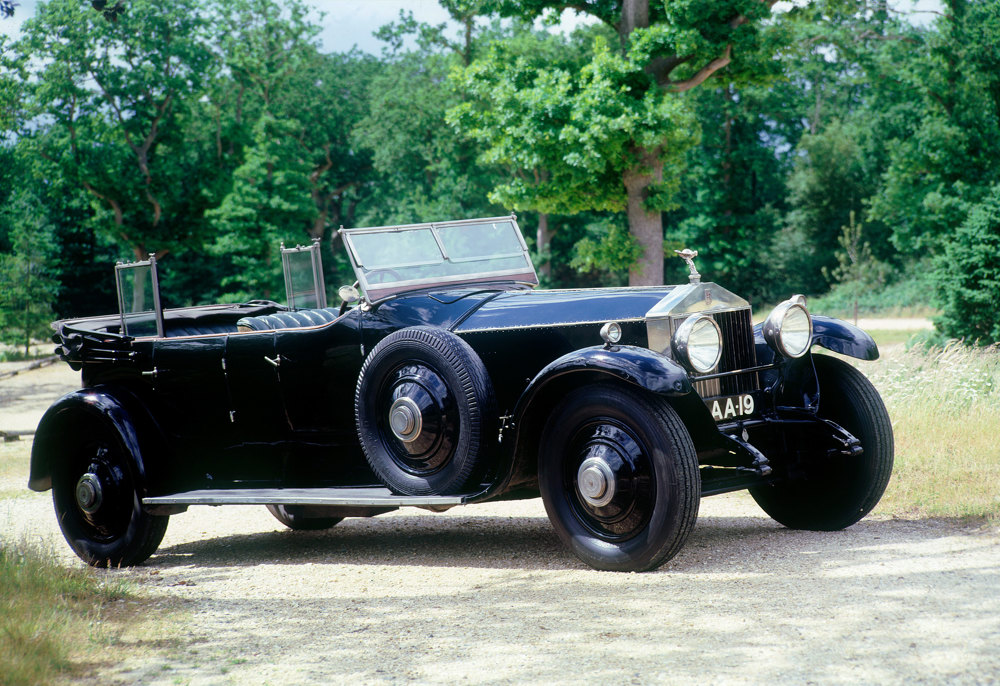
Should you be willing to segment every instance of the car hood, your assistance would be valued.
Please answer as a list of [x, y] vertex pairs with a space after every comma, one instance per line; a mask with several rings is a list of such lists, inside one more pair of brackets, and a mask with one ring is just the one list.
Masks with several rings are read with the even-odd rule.
[[591, 289], [509, 291], [485, 301], [453, 329], [460, 333], [489, 330], [600, 323], [611, 321], [641, 321], [645, 314], [673, 290], [675, 286], [656, 286]]

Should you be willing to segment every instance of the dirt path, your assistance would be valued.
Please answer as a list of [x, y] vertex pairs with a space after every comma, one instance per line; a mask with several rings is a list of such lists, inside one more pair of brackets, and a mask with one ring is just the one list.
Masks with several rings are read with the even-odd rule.
[[[572, 683], [909, 684], [918, 683], [991, 684], [1000, 680], [1000, 535], [960, 529], [948, 523], [896, 521], [876, 516], [840, 533], [786, 531], [765, 517], [744, 493], [704, 499], [700, 521], [686, 548], [668, 565], [651, 574], [598, 573], [585, 568], [559, 544], [538, 501], [473, 506], [438, 515], [411, 510], [367, 520], [348, 520], [327, 532], [287, 531], [261, 507], [197, 508], [173, 518], [159, 552], [141, 569], [110, 572], [132, 576], [151, 596], [187, 601], [190, 620], [143, 659], [132, 658], [100, 674], [93, 683], [195, 684], [376, 683]], [[46, 493], [0, 503], [0, 532], [48, 542], [67, 563], [75, 560], [59, 534]]]

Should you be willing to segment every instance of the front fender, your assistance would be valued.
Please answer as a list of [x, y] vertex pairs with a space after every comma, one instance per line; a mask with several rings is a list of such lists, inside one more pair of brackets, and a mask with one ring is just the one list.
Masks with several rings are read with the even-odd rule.
[[621, 380], [657, 394], [675, 396], [685, 395], [693, 390], [687, 372], [676, 362], [649, 349], [630, 346], [616, 346], [608, 348], [597, 346], [574, 351], [556, 359], [541, 370], [530, 382], [522, 394], [517, 404], [518, 409], [524, 409], [542, 388], [558, 378], [571, 373], [588, 372], [606, 375]]
[[[876, 343], [870, 335], [858, 327], [839, 319], [818, 315], [812, 315], [813, 327], [812, 345], [819, 345], [834, 352], [859, 359], [872, 361], [878, 359], [879, 353]], [[768, 364], [774, 361], [775, 353], [765, 341], [762, 332], [762, 323], [754, 327], [755, 344], [758, 364]]]
[[868, 361], [878, 359], [879, 353], [876, 343], [870, 335], [858, 327], [845, 321], [829, 317], [813, 315], [813, 335], [812, 342], [837, 353]]
[[142, 494], [146, 489], [148, 460], [157, 443], [146, 425], [149, 418], [142, 413], [128, 410], [138, 401], [129, 393], [121, 389], [99, 386], [74, 391], [57, 400], [44, 414], [36, 431], [32, 449], [28, 487], [35, 491], [43, 491], [52, 488], [52, 469], [54, 457], [60, 454], [67, 442], [77, 437], [73, 431], [93, 422], [105, 422], [111, 425], [132, 458], [130, 462], [134, 479]]

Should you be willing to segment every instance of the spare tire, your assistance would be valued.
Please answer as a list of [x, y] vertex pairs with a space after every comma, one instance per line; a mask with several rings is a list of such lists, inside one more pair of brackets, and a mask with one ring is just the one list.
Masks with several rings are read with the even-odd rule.
[[377, 344], [363, 364], [356, 389], [355, 406], [358, 433], [367, 461], [377, 476], [394, 492], [409, 495], [455, 495], [475, 491], [489, 464], [498, 429], [493, 388], [485, 367], [471, 347], [454, 333], [435, 327], [413, 327], [394, 332]]

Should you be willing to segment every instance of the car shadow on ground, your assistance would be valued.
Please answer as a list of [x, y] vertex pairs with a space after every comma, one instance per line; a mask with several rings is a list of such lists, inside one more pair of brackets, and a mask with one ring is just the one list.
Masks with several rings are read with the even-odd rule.
[[[316, 532], [283, 530], [221, 536], [163, 546], [145, 565], [151, 568], [202, 567], [241, 567], [272, 564], [380, 565], [512, 569], [586, 569], [561, 541], [545, 517], [458, 517], [436, 518], [428, 517], [349, 519], [329, 530]], [[878, 548], [883, 538], [913, 542], [957, 534], [961, 529], [946, 522], [935, 522], [868, 519], [840, 532], [814, 532], [790, 530], [764, 518], [711, 516], [701, 518], [683, 550], [660, 571], [693, 572], [747, 571], [766, 565], [770, 555], [807, 556], [823, 565], [859, 550]]]

